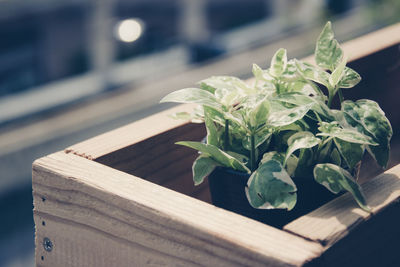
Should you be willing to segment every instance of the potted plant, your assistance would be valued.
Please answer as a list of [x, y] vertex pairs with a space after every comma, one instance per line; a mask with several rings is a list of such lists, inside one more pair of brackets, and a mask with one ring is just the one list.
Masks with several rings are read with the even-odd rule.
[[[190, 118], [194, 121], [204, 121], [207, 131], [206, 142], [183, 141], [176, 143], [198, 150], [200, 154], [193, 164], [193, 178], [196, 185], [201, 184], [208, 175], [213, 204], [279, 227], [319, 206], [341, 192], [347, 191], [351, 193], [360, 207], [368, 212], [369, 207], [357, 182], [359, 167], [366, 150], [382, 168], [386, 168], [389, 156], [389, 144], [392, 134], [392, 128], [384, 113], [377, 103], [371, 100], [363, 99], [355, 101], [344, 100], [342, 90], [354, 87], [362, 79], [356, 71], [346, 66], [346, 58], [332, 31], [331, 23], [328, 21], [318, 38], [315, 50], [315, 65], [294, 59], [288, 61], [286, 50], [281, 48], [273, 56], [270, 67], [265, 70], [253, 64], [254, 83], [250, 85], [235, 77], [225, 76], [212, 77], [201, 81], [199, 88], [187, 88], [170, 93], [160, 102], [196, 103], [200, 106], [192, 114], [184, 113], [174, 114], [178, 118]], [[334, 109], [332, 105], [335, 96], [339, 99], [340, 109]]]

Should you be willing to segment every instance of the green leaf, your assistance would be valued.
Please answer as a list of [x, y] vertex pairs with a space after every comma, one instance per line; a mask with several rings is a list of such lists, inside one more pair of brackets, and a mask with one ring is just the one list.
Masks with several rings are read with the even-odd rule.
[[364, 197], [360, 186], [356, 183], [351, 175], [347, 171], [336, 165], [328, 163], [324, 164], [317, 164], [314, 169], [314, 177], [316, 181], [326, 187], [327, 189], [336, 194], [344, 190], [345, 190], [351, 193], [361, 208], [367, 211], [371, 211], [367, 204]]
[[342, 61], [343, 53], [342, 49], [341, 49], [339, 44], [335, 38], [334, 40], [334, 34], [332, 30], [331, 22], [327, 22], [327, 23], [318, 38], [315, 51], [315, 60], [318, 66], [322, 68], [327, 69], [334, 71], [340, 63]]
[[326, 72], [322, 69], [309, 63], [303, 62], [296, 60], [296, 66], [298, 71], [303, 78], [316, 82], [323, 85], [328, 88], [330, 88], [329, 77], [330, 77], [329, 73]]
[[[265, 153], [259, 164], [260, 166], [264, 163], [271, 160], [275, 160], [282, 164], [283, 167], [284, 165], [285, 157], [285, 153], [281, 152], [274, 151], [270, 151], [270, 152]], [[289, 176], [293, 176], [297, 167], [298, 163], [298, 158], [292, 154], [287, 160], [285, 168]]]
[[213, 76], [211, 77], [200, 81], [200, 84], [204, 84], [210, 87], [217, 89], [224, 89], [230, 91], [238, 91], [238, 94], [243, 95], [245, 95], [250, 94], [255, 92], [255, 90], [247, 85], [245, 82], [240, 79], [236, 77], [230, 76]]
[[217, 162], [210, 157], [211, 156], [200, 155], [194, 162], [192, 168], [194, 184], [197, 186], [203, 182], [205, 177], [206, 177], [218, 166], [220, 166]]
[[292, 59], [287, 62], [286, 68], [280, 77], [281, 80], [289, 82], [294, 81], [299, 81], [300, 76], [298, 75], [296, 64], [294, 59]]
[[374, 141], [380, 145], [376, 146], [368, 146], [367, 149], [370, 154], [375, 158], [379, 165], [385, 168], [387, 165], [389, 159], [390, 145], [390, 140], [393, 134], [391, 125], [385, 114], [376, 102], [364, 99], [354, 102], [347, 100], [342, 103], [342, 110], [344, 114], [344, 117], [351, 126], [356, 127], [358, 131], [373, 138]]
[[205, 90], [213, 94], [215, 93], [215, 88], [210, 86], [205, 83], [199, 82], [199, 85], [200, 89]]
[[285, 166], [286, 162], [289, 158], [296, 150], [306, 148], [310, 148], [315, 146], [319, 144], [320, 140], [320, 139], [316, 138], [311, 132], [305, 131], [301, 131], [303, 132], [298, 132], [292, 135], [287, 141], [288, 147], [283, 165]]
[[352, 170], [359, 161], [361, 161], [364, 153], [364, 146], [359, 144], [351, 143], [344, 141], [340, 139], [335, 138], [333, 139], [338, 150], [345, 161], [350, 170]]
[[324, 142], [321, 149], [320, 147], [319, 154], [318, 160], [321, 162], [324, 162], [328, 156], [329, 153], [332, 146], [332, 140], [327, 140], [325, 143]]
[[286, 69], [287, 61], [287, 54], [286, 49], [280, 48], [274, 55], [271, 61], [271, 65], [269, 71], [272, 76], [276, 77], [280, 77], [285, 70]]
[[271, 81], [274, 79], [269, 75], [268, 71], [263, 70], [263, 69], [256, 64], [254, 63], [252, 68], [252, 72], [255, 78], [260, 80], [267, 81]]
[[340, 166], [341, 164], [341, 158], [340, 154], [336, 148], [335, 147], [332, 151], [331, 156], [332, 162], [336, 165]]
[[281, 94], [271, 100], [279, 101], [280, 102], [287, 103], [299, 106], [311, 105], [311, 110], [312, 110], [323, 116], [328, 119], [333, 120], [334, 119], [334, 115], [332, 112], [324, 102], [320, 100], [313, 97], [311, 97], [307, 95], [296, 93], [288, 93], [284, 94]]
[[311, 109], [312, 105], [306, 105], [302, 106], [271, 112], [268, 118], [267, 124], [276, 127], [288, 125], [298, 120], [302, 119], [307, 112]]
[[351, 88], [358, 84], [361, 80], [361, 76], [355, 71], [352, 69], [348, 67], [345, 67], [344, 72], [341, 79], [338, 84], [339, 88]]
[[166, 102], [189, 103], [195, 103], [212, 107], [217, 109], [221, 109], [221, 105], [218, 102], [214, 95], [207, 91], [201, 89], [195, 88], [185, 88], [171, 93], [164, 97], [160, 102], [162, 103]]
[[252, 127], [256, 128], [260, 125], [266, 123], [270, 108], [269, 101], [265, 99], [264, 99], [259, 102], [253, 107], [252, 108], [249, 114], [250, 124]]
[[338, 123], [336, 121], [328, 123], [326, 122], [321, 122], [320, 127], [317, 129], [321, 132], [316, 135], [318, 136], [322, 136], [335, 137], [344, 141], [360, 144], [366, 144], [374, 146], [378, 144], [370, 137], [361, 133], [356, 130], [348, 128], [345, 129], [340, 127]]
[[335, 87], [341, 80], [344, 74], [345, 74], [344, 71], [346, 65], [346, 61], [347, 60], [343, 59], [336, 68], [331, 74], [329, 78], [329, 82], [332, 87]]
[[236, 170], [244, 172], [250, 173], [250, 170], [241, 162], [227, 153], [223, 151], [217, 147], [213, 145], [208, 144], [204, 144], [200, 142], [186, 141], [181, 141], [176, 143], [176, 144], [186, 146], [188, 147], [199, 151], [206, 155], [210, 156], [211, 157], [217, 162], [223, 166]]
[[271, 160], [262, 164], [249, 178], [246, 189], [246, 194], [250, 204], [255, 208], [264, 209], [286, 209], [290, 210], [295, 206], [297, 198], [296, 192], [297, 190], [296, 186], [281, 164], [275, 160]]
[[218, 147], [219, 143], [220, 134], [216, 125], [213, 119], [215, 116], [213, 109], [206, 107], [204, 109], [204, 119], [207, 132], [207, 144], [213, 145]]

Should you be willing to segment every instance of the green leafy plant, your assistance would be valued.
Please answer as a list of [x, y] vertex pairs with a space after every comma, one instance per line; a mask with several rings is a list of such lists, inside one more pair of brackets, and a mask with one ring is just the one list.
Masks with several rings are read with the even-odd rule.
[[[179, 118], [190, 118], [197, 121], [204, 121], [207, 131], [206, 143], [186, 141], [176, 143], [197, 150], [201, 153], [192, 166], [194, 182], [197, 186], [217, 167], [225, 167], [251, 175], [245, 189], [249, 203], [255, 208], [264, 209], [278, 208], [291, 210], [295, 206], [297, 197], [294, 177], [314, 177], [315, 181], [334, 193], [349, 191], [362, 209], [369, 209], [360, 187], [356, 182], [360, 163], [366, 150], [384, 169], [387, 165], [389, 156], [389, 144], [392, 134], [392, 128], [384, 113], [377, 103], [371, 100], [364, 99], [356, 101], [344, 100], [342, 90], [353, 87], [360, 82], [361, 78], [357, 72], [347, 66], [343, 51], [334, 36], [330, 21], [325, 26], [318, 38], [315, 51], [315, 65], [295, 59], [288, 60], [286, 50], [281, 48], [275, 53], [267, 70], [253, 64], [254, 83], [250, 85], [235, 77], [227, 76], [215, 76], [201, 81], [198, 88], [187, 88], [176, 91], [163, 98], [160, 102], [196, 103], [200, 105], [193, 114], [175, 114]], [[339, 99], [340, 109], [332, 109], [331, 104], [336, 95]]]

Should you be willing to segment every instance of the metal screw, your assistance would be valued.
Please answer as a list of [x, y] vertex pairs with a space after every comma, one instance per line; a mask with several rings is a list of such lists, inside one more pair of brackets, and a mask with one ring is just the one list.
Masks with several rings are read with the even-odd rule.
[[48, 252], [51, 252], [53, 248], [53, 244], [49, 238], [45, 237], [43, 240], [43, 245], [44, 249]]

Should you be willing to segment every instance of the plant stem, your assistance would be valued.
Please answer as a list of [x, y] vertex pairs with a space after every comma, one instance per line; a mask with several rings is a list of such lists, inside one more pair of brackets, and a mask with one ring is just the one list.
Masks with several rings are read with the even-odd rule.
[[344, 100], [344, 98], [341, 90], [339, 87], [338, 92], [338, 94], [340, 102], [340, 106]]
[[229, 148], [229, 120], [226, 119], [225, 121], [224, 136], [224, 149], [226, 152]]
[[276, 79], [276, 84], [277, 86], [276, 87], [277, 93], [279, 96], [280, 92], [280, 88], [281, 84], [280, 86], [280, 80], [278, 79]]
[[250, 136], [251, 147], [250, 156], [250, 168], [252, 172], [256, 169], [256, 164], [255, 160], [256, 162], [255, 155], [255, 138], [253, 132]]
[[331, 93], [331, 90], [329, 90], [329, 93], [327, 106], [330, 108], [331, 108], [331, 106], [333, 98], [334, 95]]

